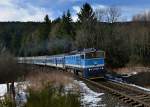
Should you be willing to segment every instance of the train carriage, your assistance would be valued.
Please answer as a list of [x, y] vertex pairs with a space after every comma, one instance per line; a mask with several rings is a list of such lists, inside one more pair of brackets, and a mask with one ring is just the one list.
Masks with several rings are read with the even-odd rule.
[[58, 55], [56, 56], [47, 56], [47, 58], [46, 65], [60, 68], [64, 68], [64, 55]]
[[84, 78], [88, 78], [92, 79], [97, 78], [102, 78], [105, 72], [104, 65], [105, 65], [104, 58], [105, 58], [104, 53], [105, 55], [104, 51], [90, 50], [83, 50], [85, 51], [69, 54], [58, 55], [50, 56], [45, 56], [27, 57], [22, 57], [18, 58], [19, 61], [17, 62], [22, 63], [32, 64], [41, 65], [45, 65], [59, 68], [64, 69], [66, 69], [73, 70], [75, 74], [78, 74], [84, 77]]

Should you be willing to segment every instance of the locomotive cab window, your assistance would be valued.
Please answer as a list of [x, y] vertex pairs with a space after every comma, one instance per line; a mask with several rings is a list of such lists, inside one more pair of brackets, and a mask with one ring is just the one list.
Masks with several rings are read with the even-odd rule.
[[85, 54], [85, 58], [87, 59], [94, 58], [104, 58], [104, 52], [102, 51], [98, 51], [96, 52], [90, 52]]

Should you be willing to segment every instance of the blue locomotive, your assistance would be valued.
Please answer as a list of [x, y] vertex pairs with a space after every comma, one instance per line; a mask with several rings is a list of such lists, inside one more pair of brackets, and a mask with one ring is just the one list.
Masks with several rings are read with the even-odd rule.
[[99, 78], [103, 78], [104, 73], [105, 75], [105, 70], [104, 68], [105, 64], [104, 60], [105, 56], [105, 53], [106, 52], [94, 49], [93, 49], [91, 50], [86, 50], [79, 52], [72, 53], [70, 54], [66, 54], [50, 56], [45, 56], [27, 57], [21, 57], [17, 59], [19, 59], [19, 63], [35, 64], [40, 65], [44, 65], [54, 67], [60, 68], [65, 70], [74, 72], [75, 74], [80, 75], [85, 78], [92, 79]]

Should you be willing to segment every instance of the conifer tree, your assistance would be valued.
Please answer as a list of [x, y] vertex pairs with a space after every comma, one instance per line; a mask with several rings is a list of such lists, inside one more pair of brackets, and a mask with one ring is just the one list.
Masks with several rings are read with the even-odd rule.
[[81, 10], [78, 14], [78, 19], [80, 20], [77, 20], [81, 23], [87, 21], [85, 22], [90, 21], [96, 21], [95, 13], [93, 11], [92, 6], [91, 8], [90, 4], [86, 3], [82, 6]]
[[96, 48], [97, 43], [96, 42], [96, 38], [97, 36], [95, 32], [96, 19], [95, 14], [91, 6], [87, 3], [85, 3], [82, 7], [80, 12], [78, 14], [78, 19], [79, 27], [77, 31], [76, 41], [78, 49], [79, 48]]

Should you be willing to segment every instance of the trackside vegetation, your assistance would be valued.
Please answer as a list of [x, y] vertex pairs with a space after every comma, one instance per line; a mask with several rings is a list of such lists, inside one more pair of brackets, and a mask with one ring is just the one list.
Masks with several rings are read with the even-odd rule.
[[[73, 93], [70, 91], [66, 93], [67, 92], [65, 92], [63, 87], [57, 87], [57, 88], [51, 85], [48, 85], [46, 86], [41, 90], [36, 91], [31, 89], [28, 90], [29, 95], [28, 95], [27, 99], [27, 103], [22, 106], [19, 107], [80, 107], [80, 98], [79, 93]], [[16, 107], [15, 103], [10, 99], [11, 98], [6, 97], [2, 100], [0, 100], [0, 107]]]
[[[39, 107], [80, 107], [81, 104], [80, 99], [80, 93], [78, 89], [78, 86], [73, 85], [73, 78], [69, 75], [62, 73], [56, 73], [56, 71], [52, 72], [49, 72], [51, 71], [45, 69], [45, 71], [49, 71], [47, 72], [41, 72], [41, 70], [39, 69], [35, 69], [37, 70], [33, 72], [33, 71], [27, 75], [25, 80], [29, 82], [26, 83], [27, 89], [25, 90], [26, 96], [26, 102], [21, 102], [22, 98], [13, 100], [6, 94], [7, 95], [3, 97], [5, 98], [0, 99], [0, 107]], [[65, 87], [69, 84], [72, 84], [72, 88], [67, 88]], [[15, 96], [19, 95], [17, 91]]]
[[[25, 76], [25, 71], [27, 70], [24, 66], [17, 63], [17, 59], [9, 53], [7, 52], [0, 52], [0, 84], [5, 84], [3, 83], [7, 84], [7, 94], [4, 96], [5, 100], [4, 100], [0, 98], [0, 104], [1, 107], [4, 107], [7, 106], [5, 107], [9, 106], [7, 107], [13, 107], [14, 104], [15, 106], [15, 94], [16, 96], [15, 87], [15, 82], [22, 80], [23, 76]], [[2, 106], [1, 105], [1, 104], [4, 105]]]
[[64, 88], [63, 87], [59, 87], [55, 88], [53, 86], [49, 85], [47, 86], [46, 87], [39, 91], [33, 91], [31, 88], [29, 91], [29, 97], [27, 98], [28, 102], [26, 103], [24, 107], [80, 107], [79, 94], [75, 93], [77, 94], [69, 92], [68, 93], [64, 92]]

